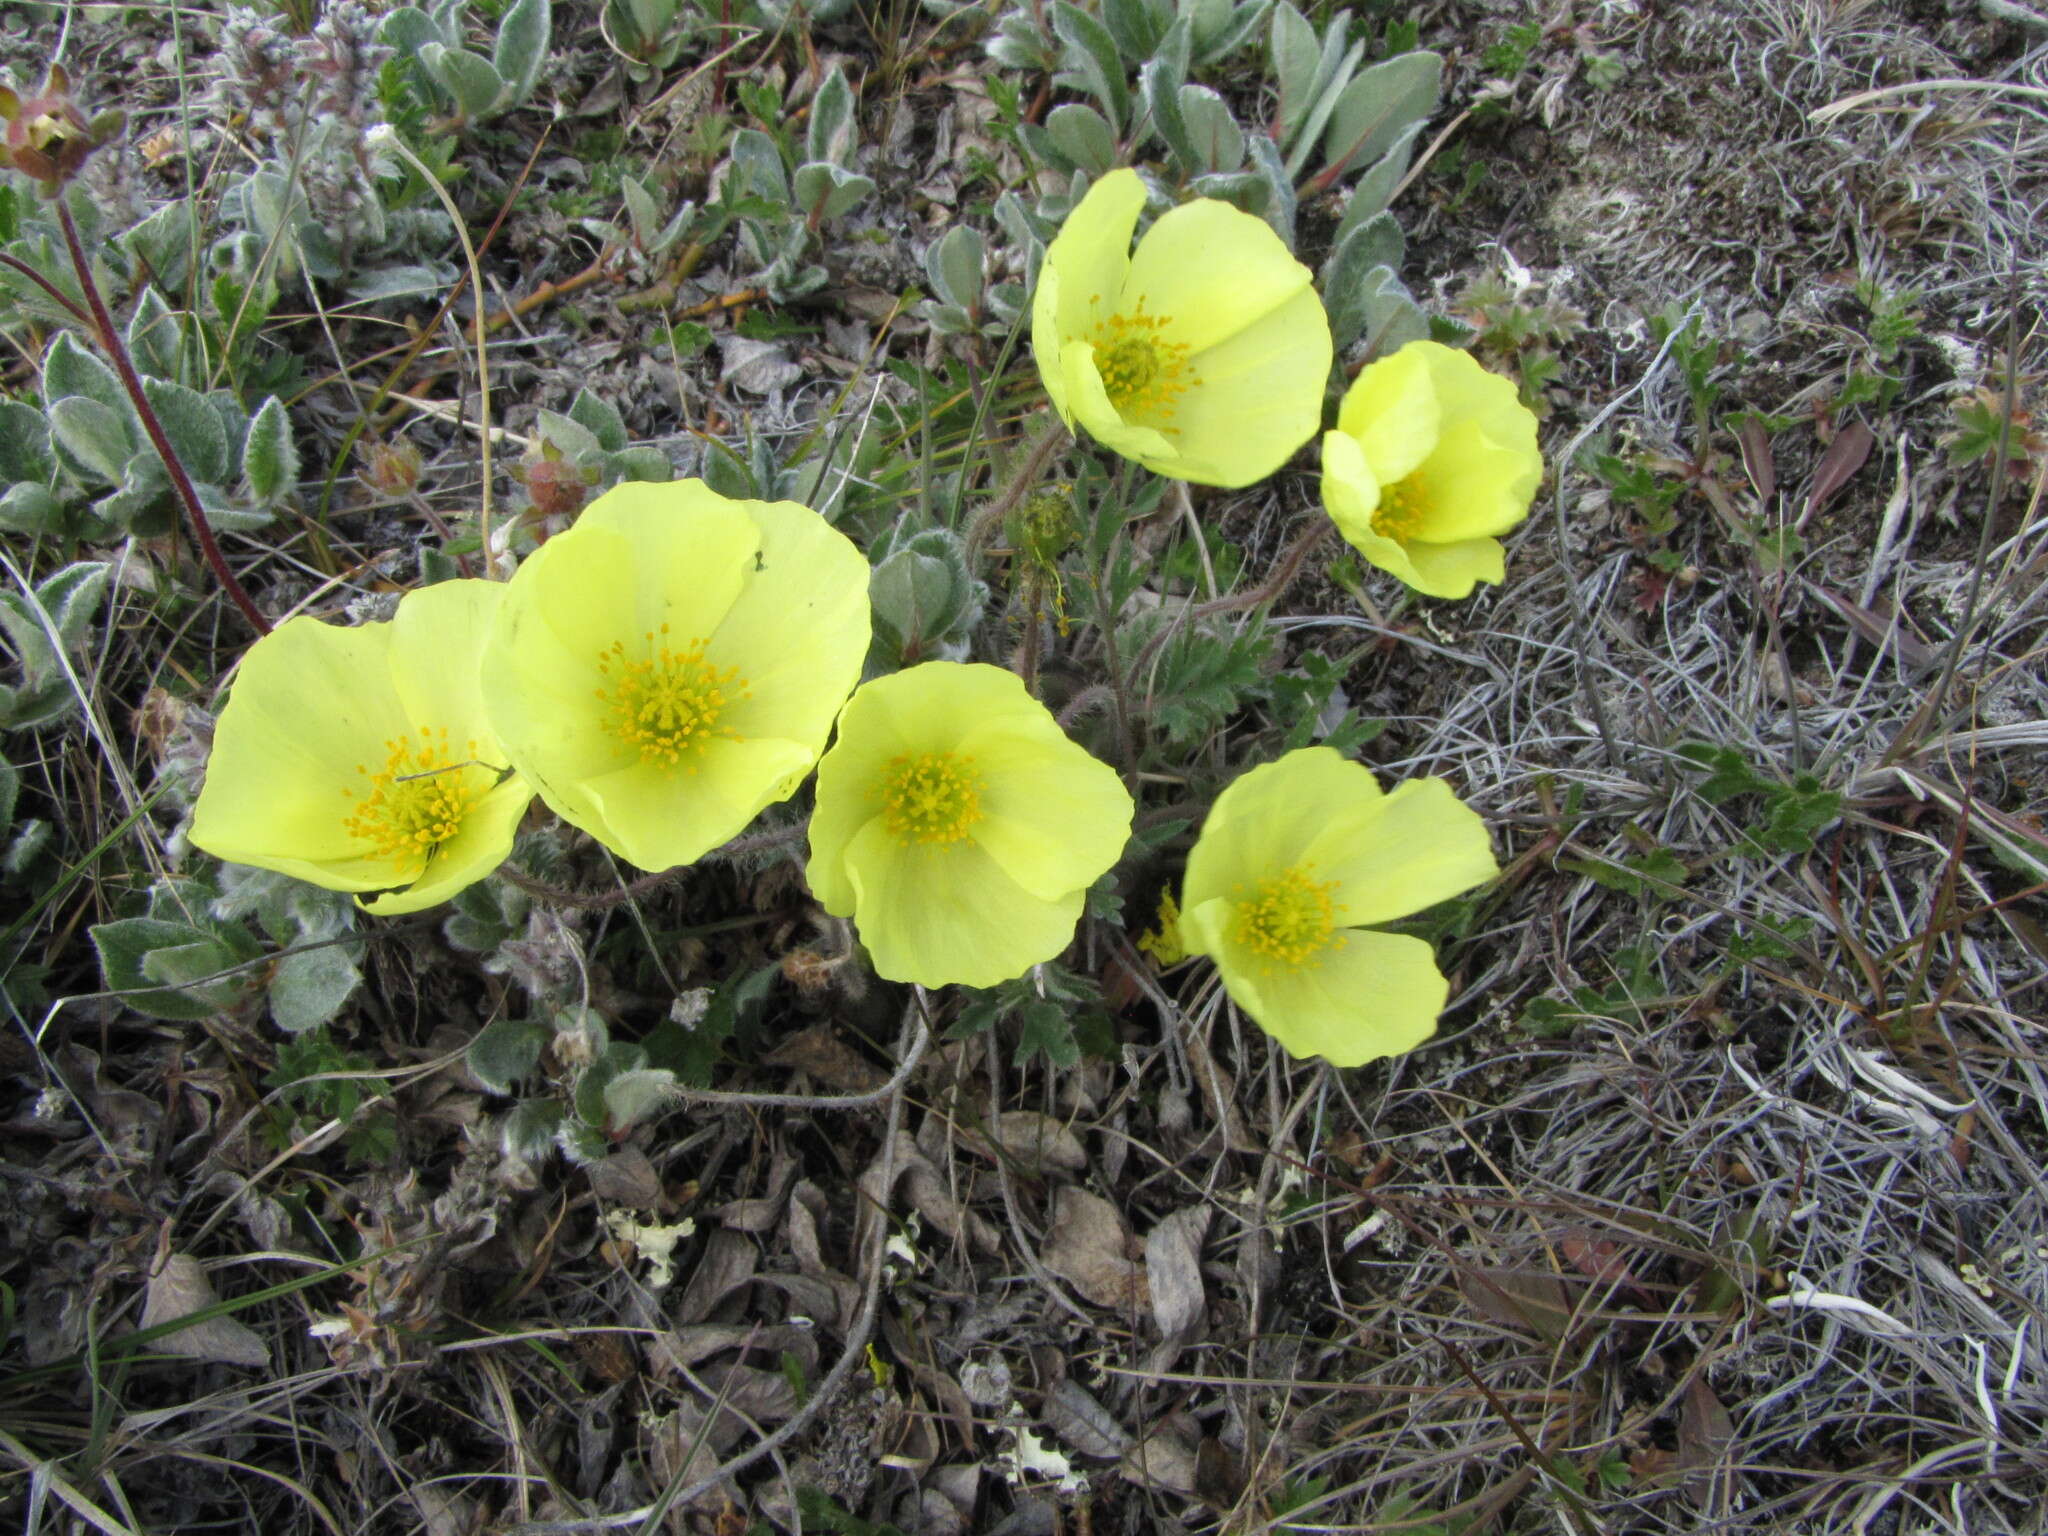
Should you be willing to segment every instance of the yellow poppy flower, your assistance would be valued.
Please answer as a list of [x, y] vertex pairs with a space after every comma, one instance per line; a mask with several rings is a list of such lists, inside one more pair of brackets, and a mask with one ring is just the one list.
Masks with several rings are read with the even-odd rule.
[[1416, 937], [1373, 931], [1370, 926], [1409, 915], [1484, 882], [1496, 873], [1484, 822], [1439, 779], [1411, 780], [1384, 794], [1370, 771], [1324, 746], [1295, 751], [1240, 776], [1218, 797], [1190, 855], [1183, 888], [1180, 935], [1187, 952], [1211, 956], [1233, 1001], [1291, 1053], [1349, 1067], [1408, 1050], [1431, 1034], [1449, 991], [1428, 944]]
[[1166, 477], [1226, 487], [1243, 487], [1271, 474], [1316, 433], [1332, 359], [1330, 326], [1309, 274], [1266, 222], [1218, 200], [1200, 199], [1162, 214], [1131, 252], [1131, 237], [1147, 195], [1138, 174], [1126, 167], [1103, 176], [1075, 206], [1045, 254], [1034, 301], [1032, 343], [1040, 374], [1051, 403], [1071, 429], [1077, 423], [1104, 445]]
[[1484, 370], [1469, 354], [1429, 341], [1415, 341], [1363, 369], [1343, 398], [1336, 429], [1323, 435], [1321, 495], [1340, 532], [1369, 562], [1431, 597], [1468, 597], [1477, 581], [1499, 583], [1504, 578], [1504, 551], [1496, 536], [1524, 521], [1543, 473], [1535, 416], [1521, 403], [1512, 382]]
[[1129, 835], [1134, 804], [1115, 773], [1073, 742], [1013, 673], [984, 664], [929, 662], [863, 685], [840, 717], [837, 739], [820, 763], [806, 877], [827, 912], [853, 918], [879, 975], [895, 981], [989, 987], [1061, 954], [1072, 938], [1089, 886], [1116, 862]]
[[486, 707], [511, 760], [555, 812], [643, 870], [661, 870], [693, 861], [741, 831], [765, 806], [789, 797], [816, 761], [837, 712], [858, 678], [870, 638], [867, 563], [856, 547], [812, 510], [789, 502], [732, 501], [695, 481], [622, 484], [593, 502], [570, 529], [544, 543], [511, 578], [483, 671]]
[[271, 869], [326, 888], [352, 892], [370, 913], [401, 914], [434, 905], [490, 872], [507, 857], [532, 790], [514, 773], [487, 722], [479, 691], [479, 658], [504, 589], [499, 583], [448, 581], [404, 596], [392, 621], [345, 628], [298, 616], [256, 642], [244, 658], [220, 718], [190, 832], [193, 844], [224, 860]]

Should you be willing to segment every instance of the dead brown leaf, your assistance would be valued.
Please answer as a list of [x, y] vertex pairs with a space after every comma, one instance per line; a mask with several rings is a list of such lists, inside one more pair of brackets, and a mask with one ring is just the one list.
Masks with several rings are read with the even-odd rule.
[[827, 1024], [815, 1024], [781, 1041], [765, 1058], [768, 1064], [805, 1074], [839, 1094], [871, 1093], [887, 1081], [887, 1074], [852, 1050]]
[[994, 1124], [970, 1130], [965, 1137], [968, 1146], [987, 1158], [1006, 1157], [1019, 1172], [1035, 1178], [1054, 1171], [1075, 1175], [1087, 1168], [1087, 1154], [1077, 1134], [1063, 1122], [1039, 1111], [1011, 1111], [997, 1116]]
[[1200, 1265], [1201, 1248], [1212, 1214], [1210, 1206], [1193, 1206], [1166, 1217], [1155, 1226], [1145, 1239], [1145, 1267], [1155, 1324], [1164, 1339], [1181, 1340], [1194, 1336], [1205, 1316], [1205, 1290]]
[[1134, 1244], [1121, 1216], [1110, 1203], [1084, 1190], [1063, 1186], [1056, 1196], [1048, 1239], [1040, 1257], [1048, 1269], [1071, 1284], [1092, 1304], [1122, 1312], [1148, 1306], [1149, 1298], [1145, 1269], [1134, 1260]]
[[[272, 1362], [267, 1344], [252, 1330], [232, 1316], [222, 1315], [170, 1333], [154, 1341], [151, 1348], [170, 1354], [211, 1362], [266, 1369]], [[219, 1298], [199, 1262], [186, 1254], [169, 1254], [148, 1282], [141, 1326], [146, 1329], [192, 1315], [218, 1304]]]

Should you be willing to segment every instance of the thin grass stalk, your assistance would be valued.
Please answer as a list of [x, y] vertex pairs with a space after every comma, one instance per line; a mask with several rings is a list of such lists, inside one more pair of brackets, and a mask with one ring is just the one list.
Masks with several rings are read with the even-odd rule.
[[219, 584], [259, 635], [268, 635], [273, 628], [228, 566], [189, 476], [150, 405], [131, 360], [97, 286], [72, 214], [61, 196], [55, 200], [59, 223], [90, 311], [96, 337], [114, 365], [123, 386], [171, 480], [204, 557]]

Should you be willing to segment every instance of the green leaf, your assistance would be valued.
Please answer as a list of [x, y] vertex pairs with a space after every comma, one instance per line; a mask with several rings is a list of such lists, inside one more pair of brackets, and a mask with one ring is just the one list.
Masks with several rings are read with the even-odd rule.
[[147, 378], [142, 380], [144, 395], [163, 429], [167, 440], [191, 479], [213, 485], [225, 485], [234, 476], [228, 437], [218, 414], [197, 391], [163, 380]]
[[241, 449], [242, 476], [253, 499], [261, 506], [274, 507], [295, 490], [299, 472], [299, 458], [285, 409], [278, 397], [267, 397], [250, 422]]
[[450, 48], [438, 42], [428, 42], [419, 49], [419, 60], [430, 76], [455, 102], [458, 115], [466, 121], [477, 122], [490, 115], [507, 91], [507, 86], [489, 60], [460, 48]]
[[14, 484], [0, 495], [0, 530], [34, 536], [57, 537], [73, 533], [62, 501], [44, 485], [32, 482]]
[[1153, 56], [1140, 71], [1140, 89], [1155, 132], [1185, 174], [1191, 173], [1198, 163], [1198, 158], [1180, 113], [1179, 91], [1185, 79], [1186, 66], [1185, 29], [1177, 22], [1176, 30], [1183, 44], [1178, 58]]
[[542, 1020], [501, 1018], [490, 1023], [470, 1042], [465, 1060], [470, 1071], [489, 1092], [502, 1095], [511, 1094], [518, 1083], [537, 1068], [542, 1051], [553, 1033]]
[[820, 84], [813, 98], [806, 133], [806, 160], [827, 163], [850, 169], [857, 142], [853, 92], [841, 68], [835, 64]]
[[873, 192], [875, 184], [867, 177], [846, 170], [831, 162], [808, 162], [796, 170], [793, 186], [796, 207], [809, 219], [832, 219], [850, 211]]
[[626, 1130], [658, 1112], [675, 1098], [677, 1085], [674, 1072], [659, 1068], [643, 1068], [620, 1072], [606, 1083], [603, 1094], [608, 1129], [615, 1134]]
[[1013, 1057], [1015, 1066], [1025, 1067], [1035, 1055], [1044, 1055], [1049, 1063], [1056, 1067], [1072, 1067], [1080, 1061], [1081, 1053], [1074, 1026], [1065, 1008], [1051, 1000], [1033, 1000], [1018, 1010], [1019, 1038]]
[[77, 562], [58, 571], [38, 585], [33, 600], [13, 591], [0, 593], [0, 626], [14, 650], [21, 677], [21, 693], [27, 696], [68, 683], [53, 641], [68, 651], [80, 647], [87, 637], [110, 580], [111, 568], [106, 562]]
[[245, 998], [251, 986], [248, 977], [232, 977], [197, 988], [178, 985], [254, 958], [252, 941], [241, 947], [188, 923], [150, 918], [132, 918], [96, 925], [90, 930], [107, 987], [112, 990], [146, 989], [119, 1000], [126, 1006], [149, 1016], [175, 1020], [200, 1020], [232, 1008]]
[[44, 353], [42, 388], [45, 406], [67, 397], [83, 396], [117, 412], [126, 413], [131, 407], [114, 371], [75, 341], [69, 332], [60, 332]]
[[285, 1033], [296, 1034], [334, 1019], [346, 1003], [362, 978], [345, 945], [331, 944], [323, 947], [291, 951], [280, 957], [272, 973], [269, 986], [269, 1001], [273, 1020]]
[[180, 197], [153, 211], [117, 238], [116, 243], [145, 268], [149, 277], [168, 291], [181, 291], [187, 282], [195, 252], [199, 249], [190, 202]]
[[55, 472], [55, 463], [44, 413], [21, 401], [0, 400], [0, 483], [15, 482], [47, 483]]
[[88, 484], [121, 484], [127, 465], [138, 449], [130, 434], [132, 417], [85, 395], [73, 395], [55, 401], [47, 411], [54, 441], [83, 472]]
[[506, 1157], [528, 1162], [538, 1161], [554, 1148], [562, 1128], [563, 1114], [561, 1105], [554, 1100], [536, 1099], [525, 1101], [513, 1107], [499, 1123], [500, 1144]]
[[18, 769], [4, 758], [0, 758], [0, 835], [4, 835], [12, 829], [17, 806], [20, 786], [20, 774]]
[[1098, 20], [1067, 0], [1056, 0], [1053, 12], [1054, 31], [1063, 43], [1062, 70], [1055, 78], [1055, 84], [1081, 90], [1095, 97], [1109, 119], [1114, 134], [1129, 117], [1129, 93], [1123, 60], [1111, 34]]
[[174, 380], [181, 377], [182, 319], [153, 287], [145, 287], [137, 301], [124, 338], [132, 361], [140, 373]]
[[533, 92], [550, 45], [552, 16], [550, 0], [519, 0], [501, 21], [493, 50], [492, 63], [494, 73], [503, 83], [503, 93], [496, 104], [499, 110], [509, 110], [523, 104]]
[[1101, 19], [1124, 57], [1133, 63], [1150, 60], [1173, 16], [1171, 6], [1149, 4], [1147, 0], [1102, 0]]
[[1695, 769], [1709, 774], [1707, 779], [1694, 787], [1697, 793], [1711, 804], [1720, 805], [1740, 794], [1765, 791], [1772, 787], [1770, 782], [1757, 774], [1743, 754], [1731, 747], [1716, 746], [1710, 743], [1696, 742], [1679, 746], [1677, 756]]
[[544, 409], [535, 412], [537, 435], [571, 464], [595, 463], [604, 452], [597, 434], [572, 417]]
[[934, 288], [943, 300], [970, 313], [978, 310], [983, 292], [985, 249], [981, 236], [968, 224], [954, 224], [944, 236], [930, 245], [925, 252], [924, 265]]
[[1442, 58], [1433, 52], [1411, 52], [1387, 59], [1362, 71], [1344, 88], [1332, 109], [1324, 139], [1327, 174], [1341, 175], [1344, 171], [1369, 164], [1387, 154], [1404, 134], [1413, 133], [1436, 109], [1440, 96]]
[[1818, 777], [1810, 773], [1796, 774], [1790, 785], [1773, 787], [1768, 796], [1766, 822], [1757, 839], [1766, 847], [1781, 852], [1801, 853], [1811, 851], [1817, 834], [1840, 815], [1843, 798], [1842, 793], [1825, 789]]
[[627, 447], [628, 433], [620, 412], [586, 388], [580, 388], [567, 413], [568, 418], [590, 432], [600, 448], [607, 453], [615, 453]]
[[1229, 107], [1217, 93], [1198, 83], [1182, 86], [1178, 94], [1178, 107], [1193, 159], [1190, 169], [1198, 174], [1235, 172], [1243, 163], [1246, 143], [1245, 131], [1238, 125]]
[[1067, 103], [1055, 108], [1046, 119], [1046, 132], [1054, 148], [1069, 162], [1097, 178], [1115, 166], [1116, 152], [1115, 135], [1110, 125], [1094, 108], [1082, 103]]

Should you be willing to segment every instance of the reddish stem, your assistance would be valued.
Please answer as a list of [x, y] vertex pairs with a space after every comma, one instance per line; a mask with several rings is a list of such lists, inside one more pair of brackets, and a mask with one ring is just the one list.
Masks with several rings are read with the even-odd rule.
[[163, 464], [184, 507], [200, 550], [218, 582], [259, 635], [269, 635], [272, 627], [229, 568], [197, 496], [196, 490], [146, 397], [139, 378], [92, 275], [89, 262], [68, 206], [60, 195], [56, 200], [57, 217], [91, 314], [98, 341], [111, 360], [125, 390]]

